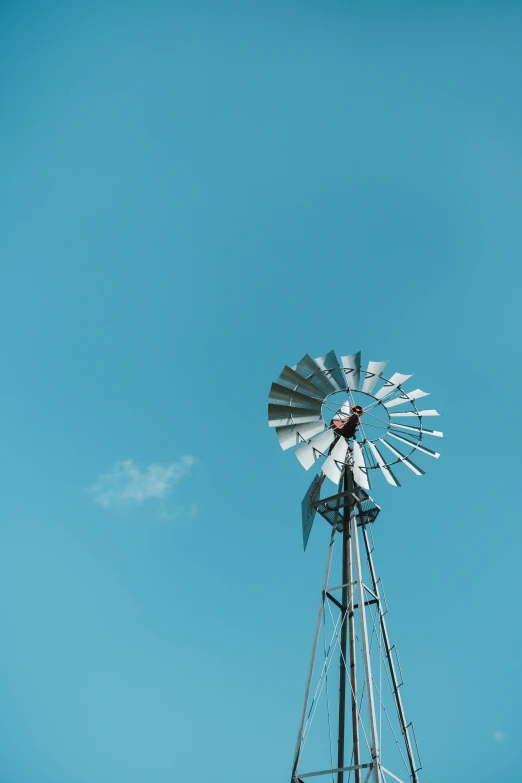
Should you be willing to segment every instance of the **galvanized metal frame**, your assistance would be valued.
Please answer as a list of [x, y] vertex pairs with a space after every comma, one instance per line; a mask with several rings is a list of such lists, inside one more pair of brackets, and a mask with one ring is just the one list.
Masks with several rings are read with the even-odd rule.
[[[418, 772], [421, 767], [416, 763], [409, 731], [414, 727], [407, 721], [400, 693], [401, 686], [385, 619], [387, 607], [380, 589], [374, 566], [368, 526], [374, 522], [380, 510], [365, 490], [355, 485], [351, 468], [347, 465], [336, 494], [323, 499], [318, 498], [318, 491], [309, 496], [310, 506], [328, 521], [332, 528], [320, 604], [314, 637], [291, 775], [291, 783], [304, 783], [309, 778], [335, 774], [337, 783], [345, 783], [345, 772], [355, 772], [354, 783], [383, 783], [386, 774], [398, 781], [402, 780], [382, 766], [379, 748], [372, 668], [369, 650], [366, 611], [368, 606], [376, 605], [388, 669], [393, 686], [393, 699], [409, 766], [410, 783], [419, 783]], [[325, 608], [325, 601], [330, 601], [341, 613], [339, 663], [338, 741], [337, 766], [329, 769], [301, 772], [299, 768], [303, 735], [322, 621]], [[359, 707], [357, 701], [357, 683], [355, 637], [355, 611], [358, 615], [367, 722], [370, 732], [371, 757], [366, 761], [361, 753], [359, 738]], [[342, 536], [342, 579], [340, 584], [329, 587], [336, 532]], [[346, 716], [351, 713], [353, 763], [346, 767], [345, 757], [347, 725]], [[363, 580], [362, 556], [366, 559], [371, 585], [366, 585]], [[332, 593], [338, 590], [342, 591], [339, 601]], [[362, 770], [369, 770], [365, 780], [361, 777]], [[348, 705], [347, 692], [348, 681], [351, 696]]]

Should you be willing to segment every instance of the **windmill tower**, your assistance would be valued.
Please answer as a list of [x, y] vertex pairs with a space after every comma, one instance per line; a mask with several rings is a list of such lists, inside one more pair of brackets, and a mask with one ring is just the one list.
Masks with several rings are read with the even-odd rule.
[[[407, 721], [401, 693], [402, 674], [396, 648], [390, 641], [386, 620], [387, 606], [381, 579], [376, 576], [372, 528], [380, 510], [370, 496], [370, 476], [381, 474], [392, 486], [399, 486], [397, 475], [403, 465], [418, 477], [425, 472], [412, 458], [413, 453], [438, 459], [439, 454], [425, 445], [428, 439], [442, 437], [442, 433], [424, 427], [425, 418], [439, 415], [436, 410], [419, 410], [416, 402], [428, 394], [419, 389], [408, 391], [402, 389], [411, 376], [395, 373], [385, 378], [386, 362], [369, 362], [366, 370], [361, 370], [361, 353], [338, 357], [333, 351], [314, 360], [308, 354], [294, 367], [285, 366], [270, 392], [268, 404], [269, 426], [274, 427], [282, 449], [292, 449], [305, 469], [320, 466], [322, 471], [315, 476], [302, 502], [303, 539], [305, 550], [316, 513], [331, 525], [330, 542], [291, 776], [291, 783], [315, 783], [315, 779], [343, 783], [419, 783], [420, 758], [412, 722]], [[328, 491], [332, 481], [336, 491]]]

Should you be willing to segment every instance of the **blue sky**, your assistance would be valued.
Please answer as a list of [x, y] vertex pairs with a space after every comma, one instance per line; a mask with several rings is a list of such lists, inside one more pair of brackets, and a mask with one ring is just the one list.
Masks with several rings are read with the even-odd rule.
[[421, 479], [407, 475], [400, 490], [377, 481], [372, 494], [383, 509], [375, 528], [377, 564], [386, 584], [391, 635], [400, 650], [408, 715], [414, 719], [424, 764], [422, 783], [513, 780], [519, 768], [520, 532], [517, 495], [520, 469], [520, 331], [522, 10], [517, 3], [301, 2], [71, 2], [1, 4], [1, 247], [0, 600], [0, 777], [10, 783], [195, 783], [288, 781], [328, 533], [317, 523], [303, 556], [299, 504], [310, 479], [266, 427], [266, 392], [284, 364], [332, 350], [385, 360], [433, 394], [429, 402], [444, 414], [442, 456]]

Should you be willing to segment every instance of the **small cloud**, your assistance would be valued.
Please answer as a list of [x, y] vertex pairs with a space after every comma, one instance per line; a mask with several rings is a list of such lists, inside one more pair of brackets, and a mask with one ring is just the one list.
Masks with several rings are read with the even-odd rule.
[[176, 462], [164, 465], [155, 462], [142, 470], [132, 459], [116, 462], [111, 471], [100, 475], [94, 485], [87, 490], [94, 496], [94, 501], [105, 508], [127, 505], [140, 505], [148, 499], [165, 499], [170, 493], [174, 485], [178, 483], [188, 474], [196, 459], [191, 456], [183, 456]]
[[506, 738], [506, 734], [503, 732], [498, 730], [494, 732], [493, 737], [494, 741], [500, 743], [504, 742]]

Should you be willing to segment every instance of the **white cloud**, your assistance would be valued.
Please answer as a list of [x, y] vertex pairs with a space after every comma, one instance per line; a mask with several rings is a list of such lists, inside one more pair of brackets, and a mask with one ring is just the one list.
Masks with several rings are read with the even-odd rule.
[[94, 497], [95, 502], [105, 508], [126, 505], [139, 505], [150, 499], [163, 499], [169, 495], [174, 485], [187, 475], [196, 460], [191, 456], [183, 456], [176, 462], [164, 465], [155, 462], [142, 470], [132, 459], [116, 462], [111, 471], [105, 474], [101, 474], [94, 485], [88, 490]]
[[493, 737], [495, 741], [499, 743], [503, 742], [506, 738], [506, 734], [503, 732], [498, 730], [494, 732]]

